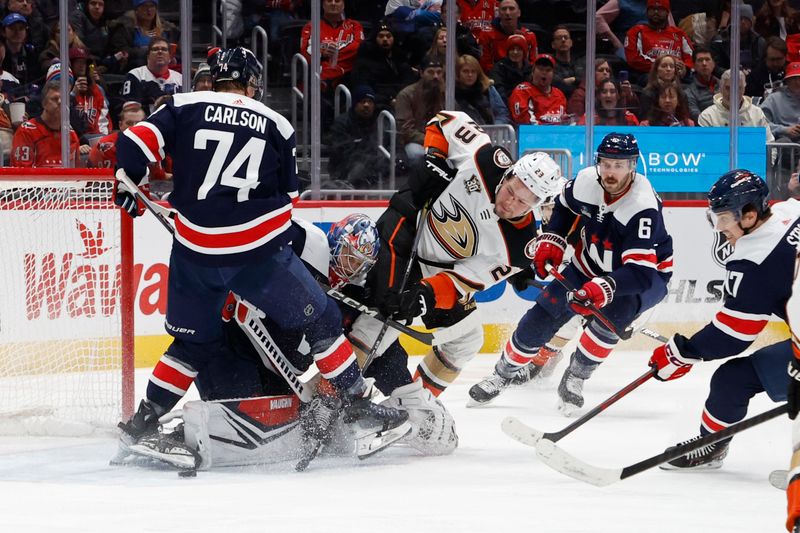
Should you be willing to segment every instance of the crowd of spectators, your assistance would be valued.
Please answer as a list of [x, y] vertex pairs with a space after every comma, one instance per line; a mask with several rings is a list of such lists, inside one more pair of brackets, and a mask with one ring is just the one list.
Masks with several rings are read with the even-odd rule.
[[[410, 165], [421, 159], [425, 123], [444, 107], [446, 48], [456, 46], [456, 106], [480, 125], [566, 125], [586, 123], [585, 98], [587, 83], [595, 83], [594, 124], [608, 125], [673, 126], [727, 126], [730, 79], [738, 73], [745, 89], [739, 105], [740, 124], [767, 127], [769, 139], [800, 142], [800, 14], [789, 3], [797, 0], [746, 0], [741, 6], [741, 68], [730, 69], [730, 0], [599, 0], [596, 20], [597, 50], [593, 75], [584, 73], [584, 32], [579, 25], [586, 13], [574, 8], [583, 2], [570, 2], [575, 15], [556, 22], [546, 12], [550, 6], [570, 0], [440, 0], [322, 0], [320, 37], [324, 143], [328, 146], [330, 179], [358, 188], [373, 187], [388, 165], [377, 153], [377, 116], [385, 109], [395, 116], [401, 156]], [[112, 134], [151, 113], [159, 98], [182, 90], [178, 26], [160, 14], [159, 0], [70, 0], [69, 36], [71, 124], [77, 140], [76, 158], [89, 165], [109, 166]], [[61, 166], [60, 155], [37, 156], [31, 138], [58, 130], [48, 93], [60, 75], [60, 45], [56, 0], [0, 0], [0, 94], [0, 126], [15, 130], [11, 164]], [[268, 30], [271, 56], [267, 69], [276, 84], [286, 81], [291, 53], [300, 52], [310, 62], [310, 2], [299, 0], [249, 0], [229, 3], [226, 11], [229, 43], [249, 46], [250, 29], [257, 24]], [[334, 93], [341, 83], [352, 93], [352, 108], [334, 120]], [[194, 90], [210, 87], [208, 67], [202, 66], [194, 75]], [[448, 8], [453, 8], [459, 24], [449, 31], [442, 25]]]

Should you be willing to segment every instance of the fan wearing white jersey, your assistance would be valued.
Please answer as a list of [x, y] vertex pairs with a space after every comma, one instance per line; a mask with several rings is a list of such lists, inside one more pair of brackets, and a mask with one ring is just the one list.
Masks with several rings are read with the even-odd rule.
[[[531, 263], [524, 251], [536, 236], [536, 222], [531, 211], [560, 190], [560, 167], [545, 153], [527, 154], [514, 164], [505, 149], [492, 145], [487, 134], [463, 112], [442, 111], [428, 123], [425, 140], [425, 166], [409, 180], [409, 188], [396, 192], [377, 224], [382, 238], [377, 266], [368, 275], [368, 301], [396, 319], [410, 321], [419, 316], [428, 328], [448, 327], [476, 310], [474, 294], [510, 277]], [[454, 381], [466, 363], [477, 353], [483, 342], [482, 328], [478, 324], [457, 340], [433, 348], [419, 364], [415, 378], [437, 396]], [[372, 347], [382, 325], [370, 317], [362, 316], [353, 325], [351, 337], [355, 346]], [[417, 229], [421, 232], [409, 278], [404, 287], [400, 287], [410, 258]], [[378, 353], [395, 340], [396, 334], [388, 331]]]

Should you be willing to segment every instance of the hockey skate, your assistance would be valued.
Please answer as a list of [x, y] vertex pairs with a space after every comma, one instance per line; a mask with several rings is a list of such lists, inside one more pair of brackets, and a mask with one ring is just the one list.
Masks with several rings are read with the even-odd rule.
[[511, 386], [514, 376], [507, 378], [502, 376], [495, 370], [492, 374], [476, 384], [469, 389], [469, 393], [470, 399], [467, 404], [467, 407], [474, 407], [486, 405], [498, 397], [502, 391]]
[[529, 383], [539, 377], [544, 367], [536, 365], [532, 362], [525, 365], [514, 374], [511, 379], [510, 386], [521, 386]]
[[300, 425], [302, 437], [302, 456], [295, 467], [297, 471], [304, 471], [311, 462], [328, 442], [333, 434], [335, 424], [341, 413], [342, 403], [337, 397], [321, 394], [314, 397], [310, 403], [304, 405], [300, 419]]
[[[729, 439], [710, 444], [675, 459], [659, 466], [663, 470], [698, 470], [717, 469], [721, 467], [729, 449], [730, 439]], [[680, 443], [677, 446], [695, 441], [703, 436], [701, 435]], [[675, 447], [669, 447], [668, 451]]]
[[559, 398], [557, 408], [563, 415], [569, 417], [574, 415], [578, 409], [582, 408], [584, 404], [584, 399], [582, 393], [584, 379], [573, 374], [568, 367], [564, 373], [557, 389]]
[[128, 446], [135, 443], [141, 438], [152, 434], [157, 433], [159, 424], [157, 415], [153, 406], [145, 400], [141, 400], [137, 411], [128, 422], [118, 424], [118, 428], [121, 430], [120, 437], [121, 444]]
[[141, 437], [136, 443], [129, 446], [130, 452], [136, 455], [142, 456], [157, 460], [182, 470], [195, 470], [201, 466], [201, 460], [199, 454], [186, 443], [183, 437], [182, 425], [170, 433], [164, 433], [160, 431]]
[[360, 459], [364, 459], [382, 450], [404, 437], [411, 432], [411, 425], [408, 421], [409, 417], [408, 413], [389, 406], [376, 404], [364, 397], [355, 397], [348, 400], [345, 405], [343, 420], [346, 424], [350, 424], [356, 443], [356, 454]]

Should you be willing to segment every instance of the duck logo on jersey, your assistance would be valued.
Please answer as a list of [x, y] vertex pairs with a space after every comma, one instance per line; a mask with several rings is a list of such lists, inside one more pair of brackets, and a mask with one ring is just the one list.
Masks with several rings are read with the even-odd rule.
[[734, 252], [734, 248], [732, 244], [728, 242], [726, 238], [722, 232], [716, 231], [714, 233], [712, 249], [712, 254], [714, 262], [720, 267], [724, 268], [727, 261]]
[[447, 207], [442, 199], [431, 209], [428, 218], [428, 226], [439, 244], [450, 256], [457, 260], [473, 256], [478, 251], [479, 235], [477, 227], [465, 208], [449, 193], [451, 208]]

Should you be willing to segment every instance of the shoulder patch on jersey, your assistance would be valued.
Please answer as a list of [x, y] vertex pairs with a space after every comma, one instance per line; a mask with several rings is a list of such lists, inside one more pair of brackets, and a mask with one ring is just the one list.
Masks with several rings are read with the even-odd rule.
[[535, 255], [535, 252], [536, 238], [532, 238], [526, 245], [524, 251], [525, 255], [528, 259], [533, 260]]
[[464, 184], [467, 194], [480, 193], [482, 189], [479, 178], [473, 174], [472, 176], [464, 180]]
[[503, 168], [509, 168], [513, 163], [508, 153], [505, 149], [501, 148], [496, 148], [493, 155], [493, 159], [496, 165]]
[[494, 157], [495, 148], [490, 144], [487, 143], [478, 149], [474, 157], [475, 163], [492, 202], [494, 202], [494, 192], [501, 179], [505, 172], [506, 168], [499, 165], [495, 162]]

